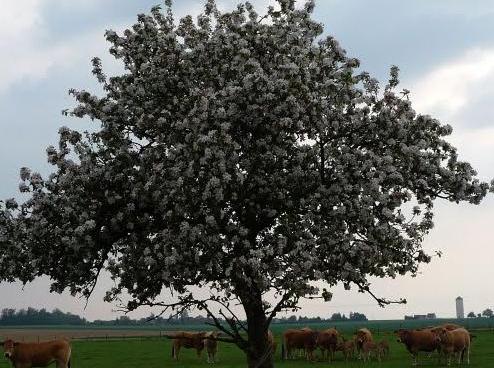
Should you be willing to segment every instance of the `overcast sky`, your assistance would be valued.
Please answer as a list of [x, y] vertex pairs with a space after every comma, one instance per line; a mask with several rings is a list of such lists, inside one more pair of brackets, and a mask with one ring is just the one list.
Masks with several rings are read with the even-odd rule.
[[[386, 80], [389, 67], [394, 64], [400, 66], [402, 85], [412, 91], [412, 100], [417, 111], [430, 114], [453, 126], [454, 130], [451, 140], [459, 149], [461, 158], [470, 161], [485, 181], [494, 178], [494, 2], [490, 0], [407, 0], [318, 0], [314, 16], [325, 25], [326, 33], [335, 35], [349, 55], [360, 58], [363, 68], [382, 81]], [[146, 12], [160, 0], [2, 0], [0, 24], [0, 198], [16, 196], [19, 167], [27, 166], [46, 174], [50, 170], [45, 159], [45, 147], [57, 143], [57, 129], [63, 125], [87, 130], [87, 122], [61, 117], [61, 110], [74, 105], [67, 93], [69, 88], [96, 90], [96, 84], [91, 75], [90, 58], [100, 56], [112, 72], [119, 68], [111, 63], [103, 35], [106, 29], [122, 30], [134, 23], [137, 13]], [[424, 246], [430, 250], [443, 250], [444, 256], [423, 267], [418, 277], [374, 281], [375, 293], [390, 298], [406, 297], [408, 305], [379, 308], [369, 296], [336, 288], [332, 303], [303, 302], [299, 314], [329, 316], [335, 312], [359, 311], [374, 319], [403, 318], [404, 314], [419, 314], [434, 312], [441, 317], [451, 317], [455, 315], [454, 300], [458, 295], [464, 296], [465, 312], [473, 311], [477, 313], [488, 307], [494, 307], [494, 257], [491, 228], [494, 224], [494, 196], [490, 195], [480, 206], [437, 203], [435, 226]], [[49, 294], [49, 280], [39, 280], [23, 288], [17, 284], [0, 284], [0, 307], [56, 307], [82, 315], [89, 319], [114, 317], [113, 307], [103, 302], [102, 297], [110, 282], [103, 278], [85, 310], [84, 301], [67, 295]], [[176, 12], [197, 14], [201, 8], [202, 0], [176, 0]], [[270, 0], [255, 0], [259, 12], [269, 4]], [[237, 1], [218, 1], [222, 7], [231, 8]], [[141, 309], [132, 316], [141, 316], [149, 312]]]

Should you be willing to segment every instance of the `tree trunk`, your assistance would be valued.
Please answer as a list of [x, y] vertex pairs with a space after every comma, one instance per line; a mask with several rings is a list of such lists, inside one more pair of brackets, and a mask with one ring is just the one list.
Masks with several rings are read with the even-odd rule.
[[249, 346], [246, 351], [248, 367], [251, 368], [274, 368], [272, 347], [268, 342], [267, 333], [268, 327], [266, 324], [267, 319], [262, 306], [262, 297], [260, 296], [255, 300], [251, 297], [250, 303], [244, 304], [244, 307], [247, 318], [248, 340]]

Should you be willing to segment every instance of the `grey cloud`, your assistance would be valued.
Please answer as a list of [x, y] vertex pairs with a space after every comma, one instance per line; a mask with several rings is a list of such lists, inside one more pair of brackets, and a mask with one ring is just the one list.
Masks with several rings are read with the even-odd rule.
[[494, 27], [492, 20], [493, 3], [488, 1], [476, 1], [474, 6], [468, 1], [424, 1], [405, 1], [379, 0], [374, 1], [354, 0], [335, 0], [327, 2], [317, 1], [316, 17], [325, 24], [326, 31], [338, 39], [351, 55], [361, 59], [363, 68], [383, 79], [387, 77], [387, 68], [394, 63], [402, 69], [402, 74], [410, 78], [415, 77], [436, 64], [462, 53], [465, 49], [477, 46], [494, 45], [493, 33]]
[[467, 105], [457, 114], [452, 117], [452, 118], [458, 125], [465, 129], [476, 129], [490, 127], [494, 127], [494, 109], [493, 105], [494, 99], [494, 90], [493, 79], [486, 81], [485, 87], [478, 91], [478, 93], [473, 95]]

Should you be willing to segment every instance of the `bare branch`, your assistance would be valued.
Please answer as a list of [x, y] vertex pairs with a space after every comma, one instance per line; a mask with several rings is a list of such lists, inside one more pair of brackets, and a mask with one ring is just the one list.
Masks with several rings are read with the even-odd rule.
[[405, 304], [407, 303], [406, 299], [400, 298], [402, 299], [396, 300], [389, 300], [384, 298], [378, 297], [371, 291], [369, 285], [364, 285], [360, 283], [356, 282], [354, 282], [359, 288], [360, 290], [369, 294], [374, 299], [375, 299], [379, 306], [384, 308], [386, 305], [395, 304]]

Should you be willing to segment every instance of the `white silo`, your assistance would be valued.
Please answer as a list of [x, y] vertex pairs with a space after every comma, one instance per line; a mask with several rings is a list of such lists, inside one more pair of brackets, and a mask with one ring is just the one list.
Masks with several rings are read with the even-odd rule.
[[463, 319], [464, 317], [464, 311], [463, 298], [459, 296], [459, 297], [456, 298], [456, 317], [459, 319]]

